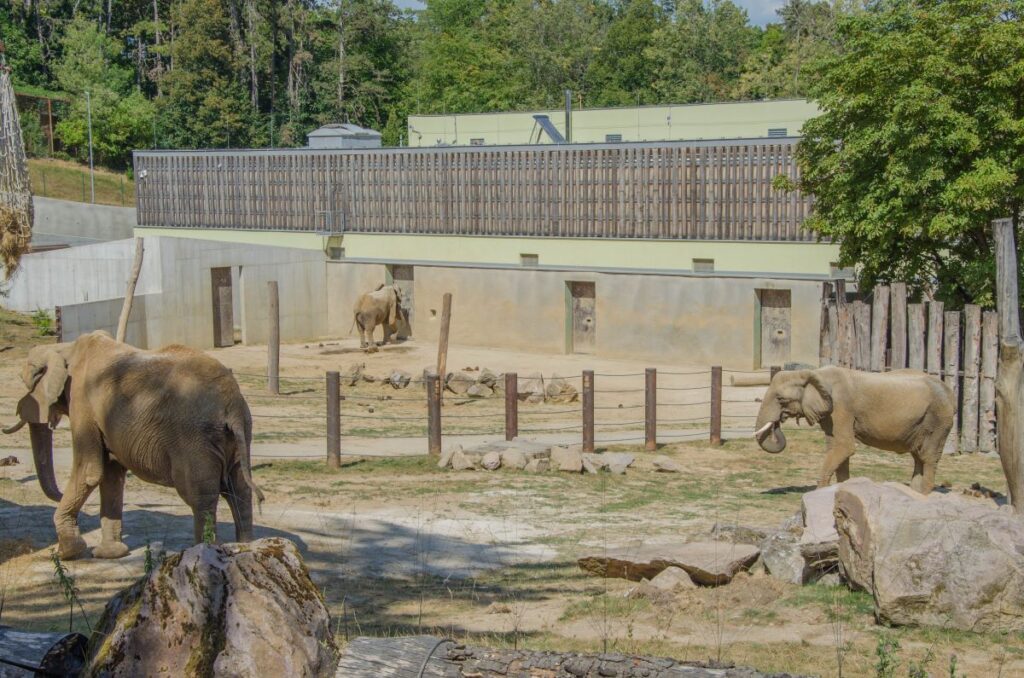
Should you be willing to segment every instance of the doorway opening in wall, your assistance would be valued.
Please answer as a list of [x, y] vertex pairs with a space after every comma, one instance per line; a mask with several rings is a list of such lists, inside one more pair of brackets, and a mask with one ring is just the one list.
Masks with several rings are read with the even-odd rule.
[[215, 347], [227, 347], [236, 344], [236, 327], [235, 318], [241, 314], [236, 315], [236, 304], [234, 290], [234, 284], [237, 279], [232, 267], [217, 267], [211, 269], [211, 277], [213, 338]]
[[777, 366], [781, 367], [791, 361], [791, 291], [787, 289], [757, 289], [755, 309], [755, 348], [754, 365], [755, 369]]
[[386, 266], [386, 285], [398, 285], [401, 297], [401, 307], [397, 323], [396, 337], [401, 338], [412, 338], [414, 318], [413, 312], [414, 304], [414, 267], [410, 265], [394, 264]]
[[596, 342], [596, 288], [594, 282], [574, 281], [566, 281], [566, 335], [567, 352], [579, 354], [590, 354], [594, 353]]

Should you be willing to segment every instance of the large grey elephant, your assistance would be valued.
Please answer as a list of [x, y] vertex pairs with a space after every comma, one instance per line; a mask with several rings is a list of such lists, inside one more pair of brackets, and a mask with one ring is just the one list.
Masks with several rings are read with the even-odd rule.
[[818, 487], [828, 485], [834, 473], [839, 483], [849, 478], [849, 461], [857, 441], [876, 448], [899, 453], [908, 453], [915, 459], [911, 487], [926, 495], [933, 487], [937, 464], [942, 455], [945, 441], [952, 427], [955, 406], [951, 389], [938, 379], [916, 370], [901, 370], [885, 373], [871, 373], [830, 366], [814, 370], [784, 371], [776, 374], [764, 396], [755, 425], [755, 436], [761, 448], [770, 453], [780, 453], [787, 445], [780, 424], [789, 418], [804, 418], [812, 425], [819, 424], [826, 435], [826, 455], [818, 481]]
[[[205, 354], [179, 345], [156, 351], [143, 351], [115, 341], [104, 331], [83, 335], [71, 343], [34, 347], [21, 374], [28, 391], [17, 404], [19, 422], [3, 431], [10, 434], [28, 423], [37, 475], [45, 496], [59, 503], [54, 517], [60, 558], [74, 559], [87, 549], [78, 527], [78, 514], [93, 489], [100, 486], [102, 541], [92, 552], [96, 558], [120, 558], [130, 550], [121, 540], [124, 484], [127, 470], [148, 482], [175, 488], [193, 513], [195, 542], [202, 541], [206, 520], [215, 520], [219, 496], [225, 498], [231, 510], [238, 542], [252, 539], [252, 496], [264, 497], [251, 478], [250, 457], [252, 421], [249, 409], [230, 370]], [[53, 467], [52, 432], [63, 416], [69, 416], [73, 450], [71, 474], [63, 495], [58, 488]]]
[[361, 295], [354, 308], [354, 321], [360, 333], [360, 347], [372, 351], [376, 350], [373, 335], [377, 326], [381, 324], [383, 331], [383, 343], [387, 344], [389, 340], [389, 335], [397, 330], [397, 320], [403, 314], [401, 291], [397, 285], [386, 286], [382, 285], [375, 291]]

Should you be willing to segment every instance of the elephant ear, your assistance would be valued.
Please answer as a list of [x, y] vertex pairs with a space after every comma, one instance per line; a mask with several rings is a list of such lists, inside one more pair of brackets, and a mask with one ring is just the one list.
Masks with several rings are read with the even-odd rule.
[[394, 289], [390, 289], [390, 297], [388, 321], [389, 326], [394, 326], [396, 322], [396, 318], [398, 309], [398, 292]]
[[64, 391], [68, 375], [68, 369], [64, 356], [56, 350], [50, 349], [45, 352], [45, 361], [31, 355], [22, 377], [30, 391], [19, 402], [17, 408], [18, 415], [25, 421], [31, 423], [47, 423], [54, 427], [59, 422], [61, 415], [54, 407]]
[[801, 401], [801, 408], [805, 417], [810, 425], [815, 425], [831, 413], [833, 406], [831, 391], [827, 384], [821, 380], [815, 372], [809, 370], [806, 381]]

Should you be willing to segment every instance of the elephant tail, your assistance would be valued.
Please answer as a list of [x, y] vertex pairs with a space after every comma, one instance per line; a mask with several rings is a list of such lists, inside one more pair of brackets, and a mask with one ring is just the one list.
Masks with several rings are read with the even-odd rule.
[[260, 488], [254, 483], [251, 472], [251, 462], [250, 443], [245, 434], [244, 426], [239, 422], [230, 422], [229, 428], [235, 439], [235, 443], [237, 447], [236, 451], [244, 480], [256, 497], [258, 510], [262, 515], [262, 504], [264, 500], [264, 495]]

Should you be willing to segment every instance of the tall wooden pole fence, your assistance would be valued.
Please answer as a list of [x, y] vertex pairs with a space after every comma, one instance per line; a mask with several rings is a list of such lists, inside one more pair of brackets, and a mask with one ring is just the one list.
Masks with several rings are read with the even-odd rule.
[[908, 303], [907, 286], [902, 282], [876, 286], [867, 297], [871, 301], [848, 300], [843, 280], [823, 282], [819, 357], [822, 365], [835, 365], [859, 370], [879, 372], [908, 368], [924, 371], [944, 381], [954, 393], [956, 405], [955, 421], [945, 448], [948, 453], [996, 452], [995, 421], [995, 386], [998, 349], [998, 317], [995, 311], [983, 311], [978, 305], [966, 305], [962, 311], [946, 311], [942, 301]]

